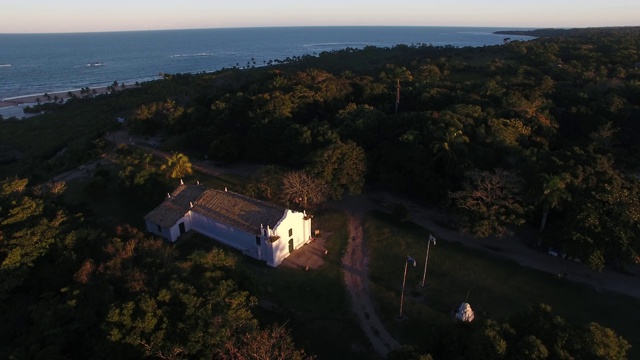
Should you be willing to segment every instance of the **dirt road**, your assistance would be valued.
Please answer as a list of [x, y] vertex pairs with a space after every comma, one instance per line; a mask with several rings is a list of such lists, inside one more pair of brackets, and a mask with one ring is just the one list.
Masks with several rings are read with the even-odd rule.
[[[241, 163], [243, 164], [231, 164], [227, 166], [217, 166], [214, 162], [206, 160], [199, 160], [192, 159], [191, 162], [193, 170], [212, 176], [218, 176], [224, 174], [232, 174], [242, 176], [249, 176], [263, 165]], [[155, 156], [162, 158], [167, 158], [173, 155], [169, 152], [158, 149], [157, 144], [159, 140], [130, 135], [126, 130], [121, 130], [106, 135], [106, 139], [113, 142], [117, 145], [127, 145], [139, 147], [151, 153]]]
[[362, 226], [363, 221], [361, 213], [349, 212], [349, 229], [350, 239], [348, 244], [346, 253], [342, 261], [342, 265], [345, 277], [345, 284], [351, 296], [353, 312], [357, 315], [361, 328], [371, 343], [376, 352], [382, 357], [386, 357], [389, 352], [399, 347], [398, 343], [386, 330], [382, 324], [377, 314], [371, 297], [369, 284], [368, 269], [368, 258]]

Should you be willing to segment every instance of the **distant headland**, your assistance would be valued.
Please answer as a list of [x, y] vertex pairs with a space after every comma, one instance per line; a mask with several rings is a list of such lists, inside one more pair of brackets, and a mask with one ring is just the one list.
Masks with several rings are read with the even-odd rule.
[[582, 28], [573, 28], [569, 29], [557, 28], [551, 28], [531, 30], [509, 30], [495, 31], [494, 34], [505, 35], [531, 36], [534, 37], [556, 37], [569, 35], [573, 34], [589, 32], [589, 31], [594, 32], [615, 30], [626, 31], [637, 31], [640, 27], [635, 26], [633, 27], [614, 27]]

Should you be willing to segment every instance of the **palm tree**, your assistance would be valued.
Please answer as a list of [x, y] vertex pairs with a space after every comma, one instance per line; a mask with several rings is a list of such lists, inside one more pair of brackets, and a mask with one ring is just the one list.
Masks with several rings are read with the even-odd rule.
[[469, 138], [463, 134], [462, 130], [451, 127], [449, 127], [440, 139], [432, 142], [431, 146], [434, 156], [434, 161], [442, 159], [445, 165], [445, 169], [448, 169], [451, 164], [457, 162], [456, 148], [460, 145], [469, 142]]
[[389, 73], [382, 73], [381, 77], [385, 78], [389, 80], [395, 81], [396, 85], [396, 92], [395, 113], [397, 113], [400, 101], [401, 81], [412, 81], [413, 78], [409, 70], [404, 67], [397, 67], [391, 64], [388, 64], [387, 67], [389, 69]]
[[187, 156], [181, 153], [174, 152], [171, 157], [166, 157], [167, 163], [161, 166], [161, 171], [167, 171], [168, 176], [174, 179], [182, 178], [193, 173], [192, 166]]
[[[541, 196], [539, 201], [543, 207], [543, 211], [540, 229], [540, 233], [545, 229], [548, 214], [550, 209], [560, 207], [563, 202], [570, 199], [571, 195], [566, 187], [570, 179], [568, 174], [563, 174], [556, 176], [544, 175]], [[541, 243], [540, 237], [538, 241], [538, 247]]]

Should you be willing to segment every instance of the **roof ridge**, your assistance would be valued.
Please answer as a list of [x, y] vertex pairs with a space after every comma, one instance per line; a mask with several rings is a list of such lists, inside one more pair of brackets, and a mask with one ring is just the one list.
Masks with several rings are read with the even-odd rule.
[[274, 203], [263, 200], [248, 196], [243, 194], [228, 190], [224, 190], [207, 188], [198, 198], [199, 199], [203, 196], [204, 192], [211, 191], [213, 191], [221, 193], [230, 193], [236, 195], [241, 198], [250, 200], [264, 205], [273, 208], [285, 210], [288, 210], [288, 208]]

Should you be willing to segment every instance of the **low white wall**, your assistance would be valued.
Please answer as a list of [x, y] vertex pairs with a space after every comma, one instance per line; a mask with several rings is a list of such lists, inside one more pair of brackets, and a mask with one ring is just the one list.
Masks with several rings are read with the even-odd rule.
[[251, 248], [257, 247], [255, 240], [255, 234], [250, 234], [226, 225], [221, 224], [211, 219], [194, 212], [191, 212], [191, 228], [196, 231], [204, 235], [212, 238], [231, 247], [241, 251], [245, 251]]

